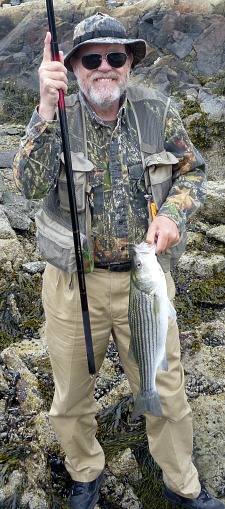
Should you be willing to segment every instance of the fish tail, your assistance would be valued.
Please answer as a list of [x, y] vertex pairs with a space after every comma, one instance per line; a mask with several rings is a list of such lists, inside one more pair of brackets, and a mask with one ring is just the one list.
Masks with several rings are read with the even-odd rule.
[[133, 410], [132, 415], [132, 420], [134, 420], [141, 415], [148, 411], [157, 417], [162, 417], [163, 413], [162, 412], [162, 407], [158, 392], [156, 391], [149, 392], [143, 391], [139, 391], [139, 392], [135, 401]]

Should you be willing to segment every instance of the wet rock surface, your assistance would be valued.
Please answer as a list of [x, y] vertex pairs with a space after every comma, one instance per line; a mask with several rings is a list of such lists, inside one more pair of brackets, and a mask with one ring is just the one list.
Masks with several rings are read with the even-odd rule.
[[[224, 208], [223, 182], [210, 181], [208, 197], [211, 207], [209, 213], [207, 204], [201, 215], [189, 224], [187, 249], [174, 274], [177, 285], [176, 303], [181, 334], [182, 357], [185, 368], [187, 394], [194, 413], [194, 458], [204, 484], [216, 495], [224, 497], [224, 393], [225, 389], [224, 368], [224, 298], [225, 294], [224, 275], [225, 254], [224, 241], [224, 224], [217, 224], [218, 210], [217, 204]], [[23, 317], [17, 297], [18, 287], [15, 283], [10, 289], [6, 305], [17, 329], [13, 343], [6, 348], [2, 345], [0, 372], [0, 401], [1, 405], [0, 436], [2, 444], [0, 458], [5, 470], [0, 496], [2, 507], [7, 507], [8, 501], [17, 500], [17, 506], [22, 508], [31, 503], [34, 508], [66, 507], [66, 497], [69, 486], [69, 479], [62, 464], [64, 456], [58, 444], [48, 418], [48, 412], [54, 388], [44, 332], [40, 325], [44, 320], [43, 315], [35, 332], [30, 329], [24, 330], [22, 326]], [[103, 367], [97, 381], [95, 394], [99, 410], [99, 438], [103, 442], [107, 457], [106, 476], [98, 508], [145, 507], [142, 495], [150, 489], [146, 485], [146, 460], [149, 468], [148, 478], [155, 486], [150, 500], [152, 508], [160, 500], [163, 507], [170, 508], [169, 504], [161, 499], [161, 473], [156, 465], [152, 464], [148, 455], [143, 421], [139, 421], [134, 426], [131, 422], [132, 401], [130, 390], [113, 343], [111, 341]], [[9, 274], [19, 273], [20, 278], [33, 278], [43, 273], [45, 262], [40, 259], [35, 243], [33, 219], [37, 204], [21, 199], [14, 186], [10, 164], [6, 167], [0, 163], [1, 194], [0, 207], [1, 212], [0, 233], [3, 252], [8, 253], [7, 241], [13, 240], [9, 257], [2, 258], [0, 283], [1, 291], [9, 278]], [[12, 147], [15, 142], [15, 133], [6, 135], [9, 127], [2, 125], [2, 149], [9, 146], [12, 135]], [[7, 213], [7, 199], [10, 195], [10, 202], [17, 203], [14, 217]], [[27, 217], [21, 228], [15, 228], [15, 217]], [[40, 292], [35, 305], [40, 307]], [[17, 144], [21, 133], [18, 129]], [[130, 467], [127, 471], [128, 457]]]
[[[225, 378], [224, 374], [225, 302], [225, 268], [224, 107], [224, 23], [225, 2], [187, 2], [183, 0], [159, 2], [155, 1], [99, 3], [99, 8], [90, 1], [86, 2], [72, 15], [75, 3], [71, 1], [57, 4], [58, 36], [62, 48], [69, 50], [74, 23], [97, 10], [107, 9], [125, 23], [131, 35], [147, 38], [148, 55], [132, 75], [133, 84], [153, 85], [170, 96], [179, 109], [190, 136], [203, 155], [207, 163], [208, 193], [204, 209], [189, 223], [187, 249], [174, 273], [177, 289], [176, 300], [187, 395], [194, 414], [194, 460], [198, 468], [201, 480], [210, 491], [225, 502], [225, 473], [224, 406]], [[40, 61], [46, 25], [45, 2], [32, 2], [32, 12], [29, 3], [13, 6], [11, 1], [10, 7], [0, 9], [0, 59], [1, 77], [16, 79], [20, 89], [20, 105], [6, 101], [5, 84], [0, 99], [0, 204], [0, 310], [1, 316], [0, 349], [0, 507], [22, 509], [54, 509], [66, 507], [66, 497], [69, 487], [69, 479], [63, 465], [64, 455], [56, 439], [48, 417], [54, 387], [43, 327], [44, 317], [40, 299], [42, 276], [45, 265], [38, 252], [35, 240], [34, 215], [40, 204], [25, 199], [16, 190], [12, 176], [12, 159], [25, 129], [25, 123], [15, 119], [30, 96], [24, 91], [29, 84], [33, 91], [37, 90], [36, 72]], [[149, 455], [143, 419], [131, 423], [133, 400], [114, 345], [111, 340], [105, 361], [97, 380], [95, 395], [98, 407], [99, 437], [106, 452], [106, 475], [97, 509], [158, 508], [170, 509], [171, 505], [161, 498], [162, 475]]]

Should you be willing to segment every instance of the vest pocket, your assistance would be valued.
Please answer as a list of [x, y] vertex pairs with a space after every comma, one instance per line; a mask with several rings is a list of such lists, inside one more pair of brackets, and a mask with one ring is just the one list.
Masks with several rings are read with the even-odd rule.
[[[170, 152], [162, 151], [164, 152], [148, 155], [145, 160], [146, 164], [146, 169], [149, 173], [150, 188], [149, 192], [151, 192], [158, 211], [166, 199], [172, 186], [173, 166], [180, 161]], [[187, 236], [185, 227], [180, 234], [179, 242], [174, 246], [157, 255], [158, 260], [164, 271], [167, 272], [173, 269], [177, 264], [185, 248]]]
[[[38, 247], [41, 255], [47, 262], [66, 272], [72, 273], [76, 271], [76, 261], [73, 238], [72, 232], [49, 217], [42, 208], [35, 214], [36, 229], [36, 235], [38, 243]], [[84, 237], [81, 233], [81, 244], [83, 244], [83, 239]]]
[[[53, 219], [41, 208], [35, 215], [36, 231], [36, 236], [39, 250], [41, 255], [47, 262], [63, 271], [70, 273], [74, 273], [77, 269], [73, 234], [71, 228], [70, 230]], [[89, 252], [86, 236], [80, 232], [80, 236], [83, 259], [84, 272], [87, 273], [92, 271], [92, 256]]]
[[163, 151], [163, 152], [148, 155], [145, 159], [146, 169], [149, 173], [150, 186], [149, 195], [151, 192], [155, 203], [158, 210], [166, 199], [170, 190], [172, 186], [172, 167], [179, 162], [177, 158], [170, 152]]
[[[86, 201], [87, 181], [87, 175], [94, 167], [92, 163], [87, 159], [85, 157], [83, 153], [77, 153], [71, 152], [71, 157], [73, 174], [73, 178], [75, 189], [75, 193], [77, 209], [78, 212], [81, 212], [85, 210]], [[64, 153], [61, 153], [61, 169], [60, 174], [58, 178], [58, 193], [61, 207], [66, 211], [70, 211], [69, 199], [67, 187], [67, 182], [65, 166]]]

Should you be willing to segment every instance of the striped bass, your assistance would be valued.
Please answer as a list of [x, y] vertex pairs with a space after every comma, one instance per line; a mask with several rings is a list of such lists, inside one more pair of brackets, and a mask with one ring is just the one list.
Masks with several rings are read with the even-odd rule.
[[128, 316], [131, 335], [129, 354], [135, 360], [138, 365], [140, 374], [140, 388], [134, 406], [132, 417], [134, 419], [148, 411], [157, 417], [162, 417], [162, 407], [155, 381], [157, 369], [168, 370], [166, 354], [166, 342], [168, 326], [168, 316], [176, 320], [176, 312], [168, 298], [165, 275], [159, 263], [155, 254], [156, 244], [150, 245], [143, 241], [141, 244], [134, 246], [134, 251], [132, 260], [130, 286], [129, 305]]

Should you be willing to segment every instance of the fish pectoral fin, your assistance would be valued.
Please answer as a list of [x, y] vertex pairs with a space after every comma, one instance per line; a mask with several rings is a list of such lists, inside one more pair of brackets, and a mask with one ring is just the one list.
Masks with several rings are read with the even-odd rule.
[[141, 415], [149, 411], [149, 412], [158, 417], [162, 417], [163, 413], [162, 412], [162, 408], [161, 403], [158, 392], [156, 391], [149, 392], [140, 390], [138, 394], [134, 404], [134, 408], [132, 414], [132, 420], [134, 420]]
[[168, 363], [166, 353], [166, 352], [165, 350], [163, 358], [160, 364], [159, 365], [159, 369], [163, 371], [168, 371]]
[[168, 316], [171, 318], [176, 320], [177, 316], [176, 311], [174, 307], [168, 298], [167, 300]]

